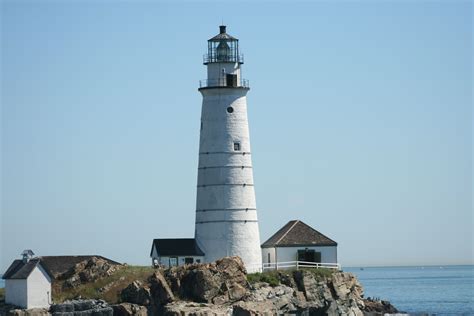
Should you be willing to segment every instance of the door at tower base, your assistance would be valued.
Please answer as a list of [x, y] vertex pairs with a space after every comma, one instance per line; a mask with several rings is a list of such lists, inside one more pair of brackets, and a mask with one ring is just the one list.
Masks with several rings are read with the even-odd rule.
[[333, 240], [299, 220], [290, 221], [266, 241], [262, 246], [262, 260], [264, 264], [271, 264], [283, 262], [292, 262], [297, 261], [337, 265], [337, 243]]
[[185, 265], [187, 264], [200, 263], [204, 262], [204, 253], [197, 244], [194, 238], [177, 238], [173, 239], [153, 239], [150, 255], [153, 266], [161, 266], [168, 267]]

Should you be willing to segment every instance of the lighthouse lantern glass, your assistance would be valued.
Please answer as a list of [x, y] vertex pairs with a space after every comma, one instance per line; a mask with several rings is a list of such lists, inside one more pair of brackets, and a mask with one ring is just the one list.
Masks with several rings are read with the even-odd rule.
[[231, 60], [231, 50], [229, 46], [226, 42], [227, 41], [221, 41], [218, 45], [216, 50], [217, 56], [217, 60], [220, 61], [224, 61]]
[[208, 52], [205, 56], [205, 63], [232, 62], [237, 62], [241, 64], [243, 63], [243, 57], [239, 54], [238, 39], [227, 34], [225, 26], [221, 26], [219, 34], [208, 40]]

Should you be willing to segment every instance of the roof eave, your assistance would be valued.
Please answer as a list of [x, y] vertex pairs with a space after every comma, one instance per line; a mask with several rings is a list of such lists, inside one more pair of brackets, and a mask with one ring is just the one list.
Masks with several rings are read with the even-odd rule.
[[327, 247], [336, 246], [339, 244], [335, 243], [333, 244], [263, 244], [262, 243], [261, 248], [276, 248], [280, 247], [284, 248], [293, 247]]

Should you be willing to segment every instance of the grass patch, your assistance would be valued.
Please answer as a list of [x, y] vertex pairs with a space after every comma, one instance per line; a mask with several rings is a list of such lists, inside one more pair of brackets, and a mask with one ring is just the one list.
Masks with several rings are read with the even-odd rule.
[[253, 284], [259, 282], [265, 282], [269, 284], [271, 286], [277, 286], [281, 283], [280, 282], [278, 271], [268, 271], [260, 273], [255, 273], [247, 274], [247, 281], [251, 284]]
[[318, 269], [312, 268], [303, 268], [299, 270], [306, 271], [312, 274], [315, 278], [316, 280], [320, 280], [325, 279], [332, 276], [333, 272], [334, 273], [338, 271], [336, 269], [322, 268], [316, 268]]
[[63, 282], [54, 282], [52, 288], [52, 297], [54, 302], [57, 303], [76, 298], [80, 296], [85, 299], [102, 299], [112, 304], [120, 302], [120, 291], [136, 280], [144, 282], [154, 273], [154, 269], [151, 267], [137, 266], [124, 266], [110, 276], [98, 280], [92, 283], [83, 284], [71, 289], [63, 290]]
[[297, 271], [302, 271], [312, 274], [317, 281], [322, 280], [331, 277], [332, 274], [338, 270], [333, 269], [323, 268], [300, 268], [299, 270], [293, 269], [280, 270], [276, 271], [275, 270], [267, 271], [261, 273], [257, 273], [247, 274], [247, 281], [252, 284], [259, 282], [265, 282], [273, 287], [277, 286], [282, 283], [280, 281], [283, 276], [287, 278], [293, 278], [293, 273]]

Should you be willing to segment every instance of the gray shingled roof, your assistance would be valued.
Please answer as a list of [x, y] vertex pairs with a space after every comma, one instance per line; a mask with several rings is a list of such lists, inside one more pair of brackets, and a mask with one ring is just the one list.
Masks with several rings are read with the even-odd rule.
[[78, 256], [44, 256], [33, 258], [26, 264], [21, 260], [14, 260], [2, 277], [4, 279], [23, 279], [27, 278], [36, 265], [40, 263], [44, 269], [52, 278], [56, 278], [60, 275], [66, 272], [80, 262], [87, 261], [95, 257], [106, 260], [111, 264], [121, 265], [119, 263], [102, 256], [94, 255], [82, 255]]
[[35, 258], [37, 259], [32, 259], [25, 263], [23, 260], [14, 260], [13, 262], [2, 277], [4, 279], [27, 279], [36, 266], [41, 265], [48, 275], [53, 278], [52, 273], [42, 264], [40, 258]]
[[221, 33], [215, 36], [208, 40], [211, 41], [228, 40], [236, 40], [238, 39], [226, 33]]
[[153, 252], [153, 247], [155, 246], [158, 252], [159, 256], [204, 256], [204, 252], [200, 249], [196, 242], [194, 238], [183, 238], [181, 239], [155, 239], [154, 238], [150, 255], [151, 256]]
[[319, 232], [303, 222], [298, 220], [290, 221], [266, 241], [262, 244], [261, 248], [280, 247], [303, 246], [337, 246], [336, 242]]
[[225, 25], [221, 25], [220, 28], [220, 33], [217, 35], [208, 40], [208, 41], [212, 41], [229, 40], [238, 40], [237, 38], [233, 37], [230, 35], [226, 33], [226, 27]]

